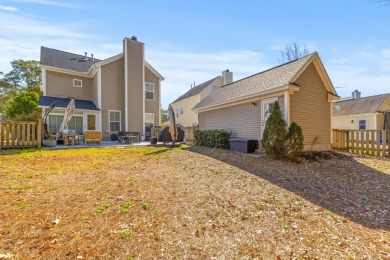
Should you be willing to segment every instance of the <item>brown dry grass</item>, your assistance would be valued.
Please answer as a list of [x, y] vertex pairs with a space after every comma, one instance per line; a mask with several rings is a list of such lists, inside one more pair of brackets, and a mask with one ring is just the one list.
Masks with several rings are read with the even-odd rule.
[[165, 258], [188, 259], [210, 258], [225, 259], [253, 259], [330, 258], [339, 259], [352, 258], [385, 259], [390, 258], [390, 160], [371, 157], [333, 154], [327, 159], [321, 159], [311, 162], [306, 160], [299, 164], [277, 161], [266, 158], [252, 158], [228, 151], [195, 147], [170, 149], [166, 148], [87, 149], [56, 151], [37, 151], [0, 155], [0, 254], [9, 255], [16, 259], [96, 259], [150, 259]]

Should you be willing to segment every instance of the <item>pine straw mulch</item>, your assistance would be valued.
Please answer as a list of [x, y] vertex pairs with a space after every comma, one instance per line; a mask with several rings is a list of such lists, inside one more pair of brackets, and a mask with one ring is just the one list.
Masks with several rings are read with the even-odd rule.
[[327, 258], [342, 259], [349, 258], [390, 259], [390, 159], [335, 153], [304, 159], [300, 164], [273, 160], [266, 157], [255, 158], [228, 151], [196, 147], [172, 148], [85, 149], [54, 151], [37, 151], [0, 155], [0, 258], [19, 259], [192, 259], [206, 258], [225, 259], [278, 259]]

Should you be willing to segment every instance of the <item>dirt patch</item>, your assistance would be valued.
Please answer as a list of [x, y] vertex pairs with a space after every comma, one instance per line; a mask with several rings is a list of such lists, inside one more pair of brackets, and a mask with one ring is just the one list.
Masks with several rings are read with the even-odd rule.
[[311, 162], [323, 160], [340, 159], [345, 160], [349, 160], [353, 159], [353, 156], [341, 153], [335, 152], [331, 151], [333, 152], [305, 152], [301, 154], [301, 158], [303, 159]]
[[318, 160], [303, 160], [301, 164], [272, 160], [266, 157], [254, 158], [223, 150], [192, 147], [188, 148], [135, 148], [87, 149], [56, 151], [41, 151], [0, 156], [0, 253], [19, 259], [92, 259], [96, 258], [113, 259], [190, 258], [264, 259], [315, 258], [380, 258], [385, 259], [390, 257], [390, 195], [390, 160], [384, 159], [335, 153], [332, 158], [322, 158], [317, 155]]

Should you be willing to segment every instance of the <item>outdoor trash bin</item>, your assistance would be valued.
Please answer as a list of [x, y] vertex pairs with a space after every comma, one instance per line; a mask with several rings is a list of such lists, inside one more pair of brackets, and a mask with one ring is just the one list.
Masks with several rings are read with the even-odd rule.
[[254, 139], [234, 138], [233, 139], [229, 139], [229, 144], [230, 150], [240, 152], [246, 153], [250, 153], [255, 152], [255, 151], [258, 147], [258, 140]]

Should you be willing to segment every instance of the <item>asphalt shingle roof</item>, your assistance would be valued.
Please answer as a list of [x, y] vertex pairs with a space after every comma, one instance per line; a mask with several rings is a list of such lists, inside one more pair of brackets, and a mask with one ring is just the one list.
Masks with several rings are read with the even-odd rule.
[[218, 76], [205, 82], [192, 88], [184, 94], [176, 99], [173, 103], [177, 102], [184, 99], [195, 95], [198, 94], [206, 88], [214, 81], [220, 76]]
[[390, 96], [390, 92], [386, 94], [384, 94], [366, 97], [361, 98], [357, 99], [341, 100], [333, 103], [332, 114], [333, 117], [342, 116], [361, 114], [375, 113], [379, 110], [381, 105], [382, 105], [386, 98]]
[[[55, 107], [66, 108], [70, 102], [70, 98], [65, 98], [46, 96], [40, 96], [38, 105], [47, 107], [54, 103], [54, 102], [58, 101], [59, 102], [55, 104]], [[75, 99], [75, 107], [76, 109], [89, 110], [101, 110], [92, 102], [94, 101], [85, 100]]]
[[88, 72], [92, 65], [100, 61], [101, 60], [95, 59], [92, 61], [89, 60], [84, 62], [80, 62], [77, 60], [71, 60], [73, 59], [84, 58], [85, 56], [62, 51], [41, 46], [41, 51], [40, 64], [50, 66], [79, 72], [84, 73]]
[[232, 83], [215, 90], [208, 96], [194, 107], [195, 110], [210, 106], [216, 105], [220, 103], [224, 103], [247, 96], [263, 92], [264, 91], [283, 86], [293, 83], [294, 82], [290, 82], [299, 71], [312, 57], [316, 53], [313, 53], [298, 59], [275, 67]]

